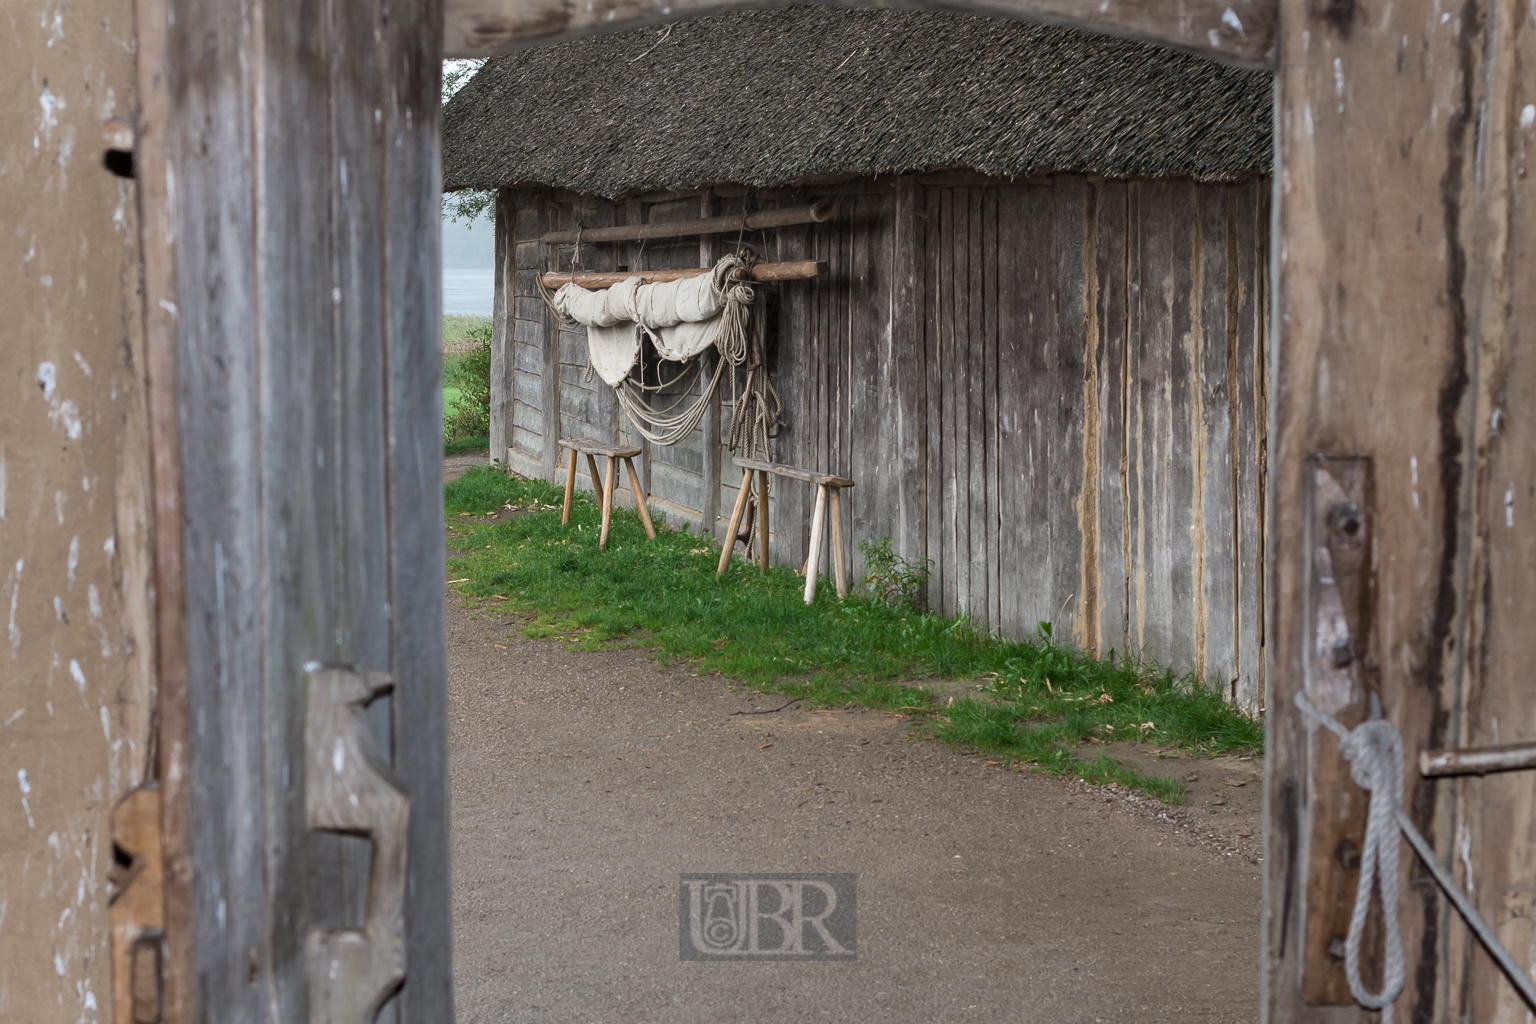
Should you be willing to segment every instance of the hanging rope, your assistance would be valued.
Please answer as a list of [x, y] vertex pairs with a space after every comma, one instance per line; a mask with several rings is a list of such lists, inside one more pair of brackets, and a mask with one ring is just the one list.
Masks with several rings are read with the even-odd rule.
[[[1402, 740], [1395, 726], [1383, 717], [1379, 698], [1372, 693], [1369, 719], [1351, 731], [1298, 693], [1294, 701], [1302, 713], [1337, 735], [1341, 755], [1350, 762], [1353, 781], [1371, 793], [1357, 894], [1345, 947], [1346, 974], [1352, 997], [1363, 1007], [1381, 1010], [1382, 1024], [1391, 1024], [1393, 1005], [1404, 985], [1404, 958], [1398, 919], [1399, 847], [1396, 832], [1400, 829], [1444, 892], [1532, 1010], [1536, 1012], [1536, 987], [1492, 932], [1402, 808], [1403, 772]], [[1359, 952], [1372, 893], [1379, 888], [1386, 934], [1382, 990], [1376, 993], [1367, 992], [1360, 975]]]

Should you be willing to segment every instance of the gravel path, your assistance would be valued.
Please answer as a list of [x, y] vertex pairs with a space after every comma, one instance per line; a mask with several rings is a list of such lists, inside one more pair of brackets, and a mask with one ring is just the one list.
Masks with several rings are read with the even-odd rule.
[[[911, 740], [904, 720], [873, 711], [733, 713], [779, 706], [784, 698], [732, 690], [727, 680], [659, 666], [644, 651], [578, 652], [555, 640], [524, 640], [518, 622], [450, 595], [448, 616], [456, 986], [459, 1021], [570, 1024], [807, 1021], [885, 1022], [1256, 1022], [1259, 974], [1258, 766], [1251, 761], [1157, 761], [1197, 775], [1191, 805], [1172, 810], [1145, 798], [1012, 771], [939, 745]], [[678, 962], [678, 875], [685, 871], [803, 871], [858, 875], [858, 960], [829, 963]]]

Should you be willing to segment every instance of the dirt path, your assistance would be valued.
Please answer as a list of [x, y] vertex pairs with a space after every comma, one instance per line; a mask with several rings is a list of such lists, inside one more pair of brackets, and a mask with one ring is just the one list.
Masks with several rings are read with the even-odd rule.
[[456, 479], [472, 466], [485, 465], [489, 460], [488, 452], [482, 449], [465, 452], [445, 457], [444, 462], [444, 483], [450, 482]]
[[[522, 639], [519, 625], [450, 597], [448, 615], [457, 1019], [464, 1022], [860, 1022], [1249, 1022], [1258, 1018], [1260, 876], [1243, 831], [1257, 832], [1256, 766], [1174, 761], [1201, 776], [1193, 809], [1176, 811], [1093, 788], [1001, 769], [939, 745], [910, 742], [904, 721], [876, 712], [732, 714], [782, 704], [782, 698], [734, 692], [720, 679], [660, 668], [643, 652], [577, 653], [557, 641]], [[858, 874], [858, 961], [849, 963], [679, 963], [677, 890], [683, 871], [800, 871]]]

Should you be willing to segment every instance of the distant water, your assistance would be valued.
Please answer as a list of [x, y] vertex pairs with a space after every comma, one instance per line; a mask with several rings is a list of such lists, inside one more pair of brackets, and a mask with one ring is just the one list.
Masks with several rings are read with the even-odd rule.
[[472, 314], [489, 316], [493, 313], [494, 293], [494, 269], [443, 269], [443, 313]]

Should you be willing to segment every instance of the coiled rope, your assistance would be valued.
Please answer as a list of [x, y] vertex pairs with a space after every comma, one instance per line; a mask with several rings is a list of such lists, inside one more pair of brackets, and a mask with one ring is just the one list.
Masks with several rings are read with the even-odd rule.
[[[636, 430], [652, 444], [672, 446], [691, 434], [706, 413], [725, 374], [729, 372], [729, 393], [735, 407], [728, 438], [729, 451], [742, 450], [747, 458], [767, 457], [770, 440], [777, 437], [782, 426], [782, 404], [763, 364], [766, 319], [764, 298], [750, 283], [749, 270], [759, 257], [745, 248], [737, 254], [723, 257], [712, 270], [714, 286], [726, 295], [721, 324], [713, 344], [719, 356], [713, 373], [697, 395], [691, 394], [694, 384], [704, 375], [701, 361], [694, 359], [694, 378], [672, 404], [658, 407], [650, 394], [678, 388], [678, 379], [648, 386], [641, 375], [627, 377], [614, 389], [620, 405]], [[557, 309], [553, 293], [539, 276], [537, 285], [542, 299], [562, 325], [575, 326], [579, 321]], [[737, 373], [744, 365], [747, 369], [745, 387], [738, 396]], [[584, 377], [589, 382], [594, 371], [589, 361]]]
[[[1340, 753], [1351, 765], [1352, 779], [1371, 794], [1356, 898], [1345, 948], [1346, 973], [1351, 995], [1363, 1007], [1381, 1010], [1382, 1024], [1391, 1024], [1393, 1007], [1404, 986], [1404, 959], [1398, 917], [1399, 849], [1396, 832], [1399, 828], [1439, 885], [1530, 1008], [1536, 1012], [1536, 986], [1506, 950], [1402, 808], [1403, 776], [1402, 738], [1394, 724], [1384, 718], [1378, 696], [1371, 693], [1370, 718], [1351, 731], [1298, 693], [1294, 699], [1299, 711], [1338, 736]], [[1386, 935], [1382, 988], [1374, 994], [1366, 990], [1360, 975], [1359, 952], [1373, 889], [1379, 889]]]

